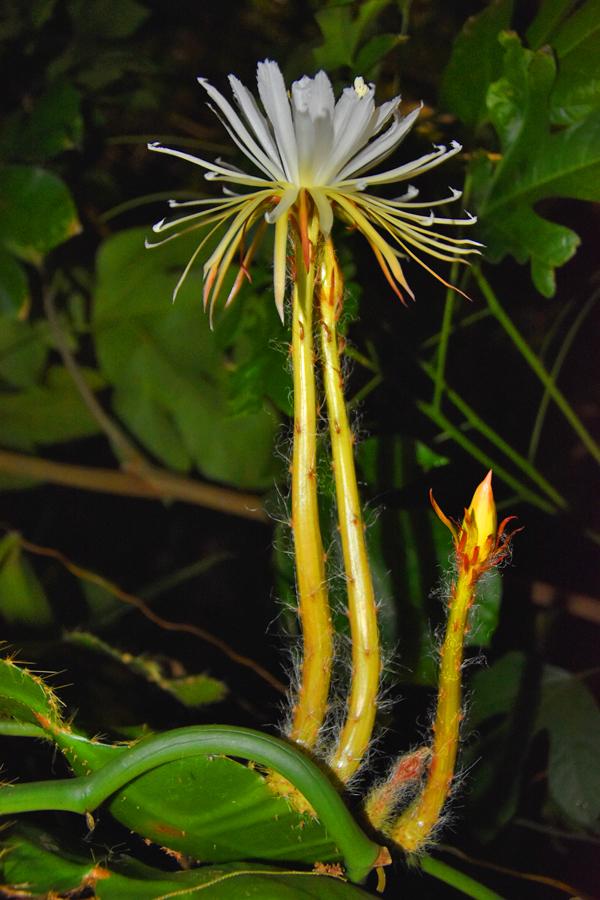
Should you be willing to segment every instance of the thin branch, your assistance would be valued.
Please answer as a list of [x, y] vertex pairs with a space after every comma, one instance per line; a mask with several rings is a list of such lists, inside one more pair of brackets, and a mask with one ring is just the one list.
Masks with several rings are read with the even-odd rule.
[[23, 477], [92, 491], [151, 499], [182, 501], [255, 521], [268, 522], [269, 518], [263, 507], [260, 496], [186, 478], [152, 466], [150, 480], [145, 470], [143, 475], [137, 473], [62, 463], [0, 449], [0, 472], [19, 477]]
[[77, 565], [56, 549], [35, 544], [20, 536], [21, 546], [31, 553], [51, 558], [57, 561], [78, 579], [97, 585], [121, 601], [137, 609], [145, 617], [164, 630], [190, 634], [217, 648], [235, 663], [249, 668], [279, 692], [286, 693], [286, 688], [280, 681], [261, 665], [250, 658], [239, 653], [223, 640], [204, 629], [188, 623], [178, 623], [163, 618], [153, 611], [149, 605], [139, 597], [125, 591], [113, 582], [98, 574]]
[[117, 424], [110, 418], [96, 398], [94, 393], [87, 383], [73, 355], [61, 326], [54, 302], [54, 293], [53, 289], [46, 289], [43, 298], [45, 312], [60, 356], [82, 400], [93, 418], [107, 437], [118, 459], [122, 460], [124, 467], [142, 471], [148, 464], [141, 453]]

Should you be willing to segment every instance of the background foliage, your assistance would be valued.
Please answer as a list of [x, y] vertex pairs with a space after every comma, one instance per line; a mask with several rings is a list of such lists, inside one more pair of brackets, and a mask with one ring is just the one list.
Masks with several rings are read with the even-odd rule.
[[[142, 242], [169, 199], [206, 193], [200, 171], [145, 152], [148, 139], [176, 143], [210, 156], [229, 152], [223, 131], [204, 106], [194, 78], [201, 73], [222, 88], [230, 70], [252, 85], [257, 59], [276, 57], [290, 79], [323, 66], [339, 88], [358, 73], [377, 82], [381, 100], [401, 90], [407, 109], [423, 98], [421, 122], [402, 147], [407, 159], [454, 137], [465, 145], [452, 170], [433, 170], [419, 185], [425, 198], [465, 184], [465, 205], [479, 216], [479, 237], [487, 244], [481, 268], [449, 274], [473, 299], [464, 302], [408, 263], [417, 304], [400, 308], [357, 237], [338, 233], [349, 287], [346, 310], [350, 388], [389, 671], [390, 695], [405, 698], [383, 716], [388, 730], [372, 769], [422, 735], [435, 681], [435, 635], [442, 611], [434, 590], [450, 553], [445, 531], [428, 510], [427, 489], [457, 516], [486, 467], [493, 466], [501, 510], [517, 514], [526, 529], [516, 542], [516, 564], [487, 584], [471, 635], [473, 659], [485, 647], [489, 668], [472, 669], [464, 759], [465, 787], [439, 857], [509, 896], [533, 898], [594, 891], [587, 863], [598, 837], [600, 719], [591, 693], [598, 682], [594, 652], [600, 615], [593, 576], [600, 526], [591, 498], [597, 481], [599, 401], [594, 373], [598, 289], [593, 234], [600, 181], [600, 5], [597, 0], [444, 4], [433, 0], [203, 4], [154, 0], [37, 0], [1, 4], [0, 33], [4, 117], [0, 135], [0, 481], [4, 533], [0, 539], [0, 608], [6, 640], [41, 669], [63, 673], [51, 679], [82, 731], [123, 739], [153, 729], [213, 720], [273, 729], [287, 676], [281, 640], [293, 647], [296, 628], [285, 500], [290, 400], [287, 341], [272, 303], [268, 254], [257, 261], [252, 282], [211, 331], [202, 311], [200, 270], [193, 273], [173, 306], [170, 293], [194, 243], [181, 239], [150, 253]], [[31, 830], [9, 835], [4, 880], [16, 884], [35, 868], [40, 873], [31, 890], [71, 889], [90, 871], [90, 846], [63, 849], [82, 838], [81, 826], [61, 820], [65, 835], [42, 840]], [[167, 860], [103, 815], [89, 839], [93, 858], [111, 868], [104, 848], [117, 846], [144, 863], [119, 858], [99, 896], [141, 896], [139, 882], [161, 879], [160, 891], [212, 877], [208, 870], [174, 873]], [[51, 758], [49, 747], [5, 736], [6, 778], [46, 778]], [[455, 891], [397, 865], [388, 895], [453, 896]], [[356, 889], [297, 875], [272, 896], [352, 896]], [[222, 896], [242, 881], [260, 897], [270, 896], [263, 876], [247, 874], [223, 881]], [[41, 818], [34, 826], [58, 834], [56, 818]], [[20, 720], [17, 707], [7, 706], [4, 718]]]

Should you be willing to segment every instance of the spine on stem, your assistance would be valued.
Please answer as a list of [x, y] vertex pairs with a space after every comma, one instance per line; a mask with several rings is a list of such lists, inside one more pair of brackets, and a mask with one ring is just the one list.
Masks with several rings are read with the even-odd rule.
[[317, 424], [313, 334], [313, 317], [316, 246], [316, 222], [312, 221], [308, 226], [312, 259], [305, 260], [306, 251], [298, 241], [295, 263], [296, 273], [293, 289], [292, 345], [294, 405], [294, 425], [292, 471], [292, 519], [299, 614], [303, 638], [303, 655], [298, 693], [293, 711], [289, 737], [309, 749], [315, 747], [327, 710], [333, 654], [333, 633], [326, 582], [324, 555], [319, 521], [316, 458]]
[[506, 518], [497, 529], [495, 505], [491, 485], [491, 471], [477, 488], [459, 529], [445, 516], [432, 498], [432, 503], [437, 514], [452, 532], [456, 554], [456, 577], [450, 590], [446, 630], [441, 652], [437, 702], [429, 766], [423, 787], [417, 797], [397, 819], [385, 829], [391, 838], [409, 853], [417, 853], [430, 842], [434, 831], [440, 820], [454, 780], [462, 714], [462, 693], [461, 674], [469, 613], [475, 599], [477, 583], [484, 573], [499, 563], [508, 554], [511, 536], [505, 534]]
[[370, 743], [376, 715], [381, 666], [376, 603], [367, 553], [354, 461], [354, 441], [349, 425], [345, 403], [337, 337], [337, 324], [343, 300], [343, 281], [332, 243], [328, 239], [323, 247], [319, 275], [321, 353], [333, 462], [338, 516], [345, 570], [352, 646], [352, 677], [345, 721], [328, 765], [342, 782], [347, 782], [360, 766]]

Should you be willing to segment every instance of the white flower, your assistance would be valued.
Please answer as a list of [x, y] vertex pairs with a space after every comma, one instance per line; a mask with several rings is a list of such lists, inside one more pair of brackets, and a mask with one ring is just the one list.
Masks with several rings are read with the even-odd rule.
[[476, 241], [448, 237], [434, 230], [432, 226], [473, 224], [475, 216], [455, 220], [436, 216], [431, 208], [459, 198], [462, 192], [452, 189], [449, 197], [427, 203], [417, 201], [418, 190], [409, 184], [402, 195], [391, 200], [366, 192], [373, 186], [393, 184], [415, 178], [459, 152], [462, 146], [453, 141], [449, 147], [439, 146], [415, 160], [372, 174], [368, 173], [394, 152], [419, 116], [420, 105], [404, 117], [399, 112], [400, 96], [377, 107], [374, 99], [375, 87], [359, 77], [335, 100], [331, 84], [325, 72], [293, 82], [289, 95], [278, 65], [269, 59], [258, 64], [257, 81], [262, 110], [253, 95], [233, 74], [228, 77], [239, 112], [205, 78], [198, 79], [214, 105], [209, 104], [237, 146], [254, 166], [251, 174], [219, 159], [213, 162], [152, 142], [148, 149], [183, 159], [206, 169], [206, 178], [247, 189], [241, 194], [224, 187], [224, 197], [181, 202], [170, 201], [170, 208], [187, 208], [179, 218], [157, 222], [153, 229], [168, 240], [192, 229], [211, 226], [191, 258], [176, 287], [174, 297], [206, 242], [222, 226], [228, 226], [204, 266], [204, 303], [213, 307], [236, 253], [241, 256], [240, 268], [226, 303], [230, 302], [238, 291], [267, 224], [274, 225], [274, 300], [283, 319], [287, 245], [290, 227], [296, 228], [303, 245], [307, 268], [309, 263], [308, 218], [316, 213], [322, 237], [329, 237], [335, 216], [356, 228], [368, 240], [387, 280], [403, 301], [403, 290], [413, 297], [398, 259], [407, 255], [432, 272], [418, 255], [423, 252], [445, 261], [465, 261], [464, 256], [478, 252]]

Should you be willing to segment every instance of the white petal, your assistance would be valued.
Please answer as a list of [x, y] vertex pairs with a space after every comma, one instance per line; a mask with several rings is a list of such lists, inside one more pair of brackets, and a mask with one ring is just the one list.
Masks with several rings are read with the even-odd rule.
[[293, 183], [298, 183], [298, 163], [295, 136], [293, 127], [291, 111], [283, 77], [277, 64], [269, 59], [257, 65], [257, 80], [260, 97], [274, 132], [275, 137], [287, 180]]
[[267, 174], [275, 178], [281, 177], [281, 173], [278, 167], [274, 167], [273, 162], [254, 140], [237, 114], [226, 98], [204, 78], [198, 78], [199, 84], [205, 89], [209, 96], [217, 105], [225, 117], [228, 132], [239, 148], [256, 164]]
[[377, 134], [383, 127], [399, 107], [401, 101], [401, 97], [400, 95], [384, 103], [379, 107], [375, 111], [372, 124], [373, 130], [373, 134]]
[[297, 199], [299, 189], [295, 186], [284, 191], [277, 205], [265, 214], [265, 220], [270, 224], [276, 223], [284, 213], [286, 213]]
[[433, 152], [404, 165], [373, 176], [364, 176], [358, 179], [350, 179], [346, 181], [341, 181], [336, 187], [347, 184], [356, 184], [359, 189], [364, 190], [368, 185], [390, 183], [412, 176], [417, 176], [430, 169], [435, 167], [461, 150], [463, 146], [454, 141], [449, 150], [444, 146], [438, 146]]
[[294, 126], [298, 156], [299, 177], [304, 185], [311, 186], [317, 179], [317, 174], [324, 161], [329, 159], [332, 151], [334, 102], [333, 91], [326, 75], [321, 72], [313, 79], [306, 76], [292, 84], [292, 98]]
[[[370, 136], [370, 124], [374, 110], [373, 92], [371, 88], [363, 97], [359, 97], [353, 89], [345, 89], [336, 109], [336, 114], [334, 120], [334, 142], [333, 151], [329, 159], [324, 160], [316, 175], [319, 184], [325, 184], [330, 183], [338, 172], [364, 145]], [[343, 99], [345, 103], [340, 107]], [[354, 95], [354, 100], [349, 92]]]
[[333, 212], [331, 204], [328, 199], [324, 190], [317, 188], [311, 188], [310, 193], [316, 206], [319, 219], [319, 223], [320, 231], [326, 239], [329, 235], [333, 225]]
[[210, 176], [214, 179], [218, 177], [222, 177], [226, 180], [230, 180], [240, 184], [263, 186], [270, 184], [263, 178], [244, 174], [239, 174], [233, 169], [212, 163], [188, 153], [171, 148], [164, 147], [158, 142], [152, 142], [147, 145], [149, 150], [176, 157], [200, 166], [208, 170], [208, 175], [204, 177]]
[[252, 128], [261, 144], [277, 170], [281, 179], [285, 178], [277, 147], [269, 130], [267, 121], [260, 111], [253, 95], [240, 80], [231, 74], [229, 80], [235, 97], [249, 124]]
[[355, 176], [369, 166], [375, 166], [381, 162], [393, 152], [408, 133], [420, 113], [421, 107], [414, 108], [406, 117], [398, 117], [386, 132], [376, 139], [350, 160], [346, 166], [340, 171], [337, 177], [341, 180], [348, 177]]
[[286, 277], [287, 255], [287, 243], [289, 212], [287, 212], [277, 221], [275, 227], [274, 250], [274, 295], [276, 306], [282, 322], [284, 321], [284, 304]]

